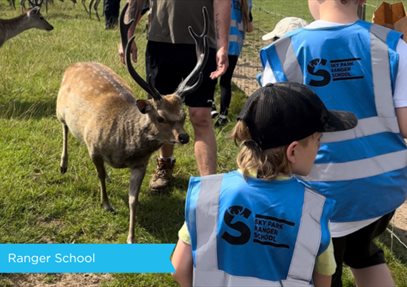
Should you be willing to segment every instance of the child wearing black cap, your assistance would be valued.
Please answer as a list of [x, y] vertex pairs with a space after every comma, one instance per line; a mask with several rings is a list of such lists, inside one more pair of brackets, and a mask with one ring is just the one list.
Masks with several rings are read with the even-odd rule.
[[236, 159], [239, 169], [228, 173], [199, 177], [191, 177], [189, 185], [185, 210], [186, 223], [178, 234], [180, 238], [172, 258], [172, 262], [175, 268], [174, 278], [183, 286], [210, 286], [214, 287], [235, 286], [329, 286], [335, 265], [328, 226], [328, 221], [335, 202], [314, 192], [298, 180], [295, 175], [307, 175], [311, 169], [317, 152], [322, 132], [346, 130], [356, 126], [357, 120], [352, 113], [328, 111], [318, 97], [304, 85], [295, 83], [280, 83], [261, 88], [251, 95], [239, 115], [232, 137], [242, 147]]

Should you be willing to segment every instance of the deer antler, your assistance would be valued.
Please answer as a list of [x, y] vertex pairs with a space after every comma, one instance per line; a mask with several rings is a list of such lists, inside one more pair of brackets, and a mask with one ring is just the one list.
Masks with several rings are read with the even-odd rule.
[[125, 15], [129, 4], [127, 2], [121, 13], [120, 18], [120, 29], [121, 39], [123, 50], [125, 47], [125, 62], [128, 70], [130, 74], [137, 84], [156, 100], [161, 100], [161, 94], [153, 86], [149, 84], [139, 75], [135, 69], [132, 64], [131, 57], [131, 46], [134, 40], [135, 35], [128, 39], [128, 31], [130, 27], [134, 23], [135, 19], [131, 19], [127, 25], [124, 21]]
[[[190, 93], [194, 91], [198, 88], [202, 81], [202, 71], [206, 64], [209, 54], [208, 40], [207, 39], [209, 18], [208, 13], [206, 7], [203, 7], [202, 10], [204, 22], [204, 27], [202, 33], [199, 35], [193, 31], [191, 26], [188, 27], [190, 35], [194, 40], [196, 48], [197, 63], [192, 71], [179, 85], [175, 93], [179, 96], [184, 100], [186, 94]], [[188, 85], [192, 78], [196, 82], [191, 85]], [[198, 78], [195, 80], [196, 76]]]
[[30, 2], [31, 7], [41, 7], [43, 2], [43, 0], [36, 0], [32, 1], [34, 0], [29, 0], [29, 4]]

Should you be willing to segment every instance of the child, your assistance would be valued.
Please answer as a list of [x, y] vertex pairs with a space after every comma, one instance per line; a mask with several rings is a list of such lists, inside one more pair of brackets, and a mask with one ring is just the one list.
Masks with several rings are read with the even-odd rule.
[[407, 137], [407, 89], [406, 85], [407, 71], [407, 46], [398, 32], [357, 19], [358, 8], [366, 2], [362, 0], [308, 0], [309, 9], [316, 20], [306, 27], [292, 32], [269, 46], [262, 49], [260, 55], [264, 67], [263, 84], [288, 80], [306, 84], [317, 94], [328, 108], [352, 111], [358, 118], [360, 124], [352, 131], [331, 134], [324, 138], [314, 168], [306, 179], [313, 188], [325, 196], [336, 200], [336, 206], [330, 225], [337, 267], [332, 286], [342, 286], [341, 279], [343, 262], [350, 266], [358, 287], [395, 286], [391, 274], [385, 262], [382, 250], [374, 244], [373, 239], [385, 230], [396, 208], [405, 201], [407, 192], [407, 152], [403, 137]]
[[241, 149], [237, 157], [238, 171], [202, 177], [192, 177], [190, 180], [186, 204], [186, 223], [179, 233], [180, 238], [173, 254], [172, 261], [176, 271], [174, 277], [182, 287], [191, 286], [211, 286], [215, 287], [238, 286], [311, 286], [311, 282], [318, 287], [330, 285], [330, 279], [335, 269], [333, 254], [328, 226], [328, 222], [334, 202], [314, 192], [298, 181], [294, 175], [307, 175], [311, 169], [319, 146], [321, 132], [342, 130], [353, 128], [358, 120], [351, 113], [328, 111], [318, 97], [304, 85], [296, 83], [279, 83], [258, 89], [248, 100], [239, 115], [232, 136]]

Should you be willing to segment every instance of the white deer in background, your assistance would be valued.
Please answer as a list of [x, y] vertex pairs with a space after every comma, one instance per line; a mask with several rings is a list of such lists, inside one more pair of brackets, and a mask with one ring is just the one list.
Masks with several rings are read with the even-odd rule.
[[26, 30], [33, 28], [49, 31], [53, 30], [53, 26], [41, 15], [39, 7], [34, 7], [26, 13], [14, 18], [10, 19], [0, 19], [0, 48], [5, 42], [11, 38], [16, 36]]

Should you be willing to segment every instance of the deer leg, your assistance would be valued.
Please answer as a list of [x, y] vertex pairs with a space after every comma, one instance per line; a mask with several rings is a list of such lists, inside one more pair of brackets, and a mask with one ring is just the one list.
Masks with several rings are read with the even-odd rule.
[[92, 8], [94, 1], [95, 0], [90, 0], [89, 6], [88, 9], [89, 13], [88, 11], [89, 14], [90, 19], [91, 18]]
[[98, 12], [98, 8], [100, 1], [101, 0], [95, 0], [94, 8], [96, 16], [98, 20], [99, 22], [100, 20], [99, 14]]
[[89, 14], [88, 8], [87, 7], [85, 3], [85, 0], [82, 0], [81, 2], [87, 14]]
[[143, 166], [131, 169], [130, 187], [129, 192], [129, 230], [128, 234], [127, 243], [135, 243], [135, 231], [136, 211], [138, 202], [138, 198], [142, 182], [146, 171], [147, 165]]
[[66, 124], [62, 124], [63, 130], [63, 145], [61, 158], [60, 167], [60, 171], [62, 174], [66, 173], [68, 165], [68, 128]]
[[24, 12], [24, 10], [26, 10], [25, 4], [25, 0], [20, 0], [21, 13], [23, 14]]
[[98, 155], [92, 155], [91, 157], [97, 171], [100, 184], [101, 199], [101, 203], [104, 209], [108, 211], [114, 212], [114, 210], [110, 204], [106, 189], [106, 172], [104, 164], [103, 158]]

